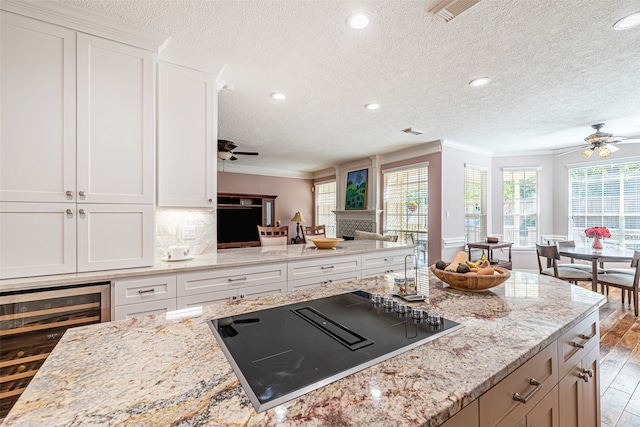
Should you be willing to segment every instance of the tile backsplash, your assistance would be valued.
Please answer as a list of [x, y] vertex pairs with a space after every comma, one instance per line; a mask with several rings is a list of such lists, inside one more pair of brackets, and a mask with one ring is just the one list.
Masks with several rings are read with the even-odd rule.
[[156, 257], [162, 257], [166, 256], [167, 248], [177, 244], [184, 244], [190, 246], [191, 254], [196, 255], [206, 253], [212, 253], [216, 251], [217, 243], [216, 210], [196, 210], [186, 209], [182, 210], [174, 209], [164, 209], [156, 208], [156, 232], [155, 237]]

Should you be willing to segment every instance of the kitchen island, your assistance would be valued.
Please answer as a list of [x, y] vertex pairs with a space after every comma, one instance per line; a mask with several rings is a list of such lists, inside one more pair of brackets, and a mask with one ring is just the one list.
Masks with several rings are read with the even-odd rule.
[[[211, 425], [282, 425], [345, 425], [441, 425], [464, 407], [470, 407], [497, 384], [535, 356], [556, 347], [559, 340], [593, 315], [605, 300], [603, 296], [556, 279], [517, 271], [504, 283], [488, 292], [475, 294], [456, 291], [441, 282], [427, 270], [420, 270], [418, 290], [428, 298], [425, 302], [410, 305], [423, 306], [461, 324], [463, 328], [271, 409], [257, 414], [206, 323], [207, 319], [229, 316], [359, 290], [387, 295], [392, 291], [394, 274], [277, 294], [265, 297], [212, 305], [202, 308], [75, 328], [66, 333], [5, 420], [5, 425]], [[554, 382], [538, 396], [556, 389]]]

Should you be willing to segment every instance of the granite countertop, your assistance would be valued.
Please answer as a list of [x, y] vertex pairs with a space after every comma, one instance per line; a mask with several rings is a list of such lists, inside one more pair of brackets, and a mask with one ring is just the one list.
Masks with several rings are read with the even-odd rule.
[[109, 281], [120, 278], [159, 274], [167, 274], [216, 268], [223, 268], [291, 261], [335, 256], [352, 255], [391, 249], [411, 248], [415, 245], [372, 240], [342, 241], [335, 249], [317, 249], [312, 243], [292, 245], [240, 248], [219, 250], [215, 252], [196, 255], [194, 259], [176, 262], [168, 262], [162, 258], [157, 258], [153, 266], [149, 267], [99, 271], [93, 272], [9, 279], [0, 280], [0, 292], [7, 292], [31, 289], [43, 289], [51, 287]]
[[5, 420], [6, 425], [48, 426], [59, 425], [115, 425], [148, 426], [152, 425], [245, 426], [267, 425], [290, 426], [306, 425], [437, 426], [479, 396], [604, 303], [604, 296], [550, 277], [515, 271], [505, 283], [485, 293], [466, 293], [448, 288], [426, 269], [420, 271], [418, 281], [419, 291], [427, 296], [427, 301], [411, 305], [427, 305], [449, 319], [462, 323], [463, 328], [262, 413], [256, 413], [205, 321], [211, 318], [221, 317], [358, 290], [387, 294], [392, 290], [394, 274], [205, 307], [181, 316], [174, 313], [80, 327], [68, 330]]

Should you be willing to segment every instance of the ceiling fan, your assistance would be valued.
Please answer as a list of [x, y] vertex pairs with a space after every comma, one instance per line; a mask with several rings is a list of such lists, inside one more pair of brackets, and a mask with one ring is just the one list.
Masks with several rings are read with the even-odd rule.
[[556, 155], [556, 157], [580, 150], [585, 149], [581, 154], [588, 159], [596, 150], [601, 157], [606, 158], [612, 153], [619, 150], [619, 148], [612, 144], [623, 143], [627, 143], [640, 142], [640, 139], [632, 139], [622, 136], [616, 136], [610, 133], [602, 132], [601, 130], [605, 124], [603, 123], [598, 123], [591, 126], [595, 131], [594, 133], [584, 138], [584, 139], [588, 144], [578, 147]]
[[218, 152], [217, 154], [218, 158], [224, 161], [228, 160], [234, 161], [238, 159], [234, 155], [259, 155], [259, 152], [247, 152], [233, 151], [238, 146], [231, 141], [218, 139]]

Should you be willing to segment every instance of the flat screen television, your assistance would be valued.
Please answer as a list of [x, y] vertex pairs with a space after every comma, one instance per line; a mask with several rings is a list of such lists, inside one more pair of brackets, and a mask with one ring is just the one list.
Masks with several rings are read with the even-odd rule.
[[259, 241], [257, 226], [262, 224], [262, 207], [219, 207], [217, 211], [217, 239], [218, 243], [246, 242], [251, 241]]

